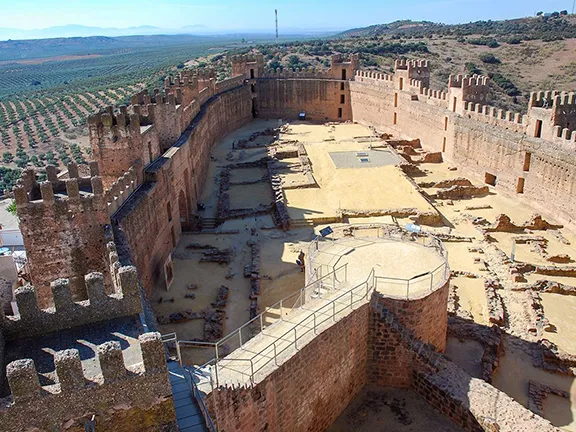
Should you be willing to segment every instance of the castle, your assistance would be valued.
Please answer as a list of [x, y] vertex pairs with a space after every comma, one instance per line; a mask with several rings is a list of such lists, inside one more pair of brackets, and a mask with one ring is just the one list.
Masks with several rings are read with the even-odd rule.
[[[419, 138], [423, 147], [502, 190], [556, 212], [559, 218], [571, 223], [576, 207], [573, 191], [576, 187], [573, 152], [576, 145], [576, 102], [573, 92], [533, 92], [526, 115], [495, 109], [488, 104], [488, 77], [457, 75], [449, 77], [447, 91], [431, 90], [428, 61], [396, 60], [394, 75], [361, 70], [358, 55], [332, 57], [330, 70], [266, 71], [263, 55], [230, 56], [233, 77], [217, 82], [212, 71], [181, 72], [177, 78], [167, 78], [162, 89], [133, 95], [130, 106], [111, 107], [89, 118], [90, 141], [95, 161], [90, 164], [90, 177], [81, 177], [75, 164], [68, 165], [68, 179], [57, 178], [55, 168], [47, 168], [47, 180], [39, 184], [33, 170], [26, 170], [13, 192], [28, 258], [32, 284], [15, 290], [16, 314], [0, 317], [0, 355], [5, 402], [0, 408], [0, 429], [7, 431], [40, 430], [82, 430], [89, 423], [97, 430], [176, 430], [176, 418], [164, 348], [148, 299], [154, 291], [168, 286], [173, 276], [171, 255], [183, 232], [200, 230], [205, 222], [197, 210], [213, 146], [225, 136], [256, 118], [296, 120], [303, 111], [311, 122], [358, 122], [407, 140]], [[232, 386], [221, 383], [207, 393], [205, 416], [216, 418], [219, 430], [325, 430], [368, 381], [411, 388], [465, 430], [508, 431], [556, 429], [484, 381], [474, 381], [439, 354], [445, 350], [449, 275], [432, 282], [426, 295], [394, 301], [371, 288], [348, 316], [326, 328], [276, 370], [251, 385]], [[45, 340], [52, 357], [44, 365], [45, 353], [21, 358], [17, 345], [41, 346]], [[87, 355], [82, 347], [62, 345], [78, 333], [97, 334]], [[271, 210], [280, 228], [290, 229], [281, 192]], [[480, 399], [501, 403], [507, 408], [496, 414], [482, 410]], [[90, 374], [82, 367], [84, 357], [98, 359]], [[300, 391], [299, 402], [287, 402], [291, 391]], [[123, 358], [121, 344], [135, 345]], [[329, 351], [331, 367], [320, 362]]]

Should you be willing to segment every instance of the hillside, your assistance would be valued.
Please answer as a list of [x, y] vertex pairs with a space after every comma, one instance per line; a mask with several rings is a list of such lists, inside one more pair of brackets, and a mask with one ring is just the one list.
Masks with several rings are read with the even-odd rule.
[[407, 20], [348, 30], [337, 35], [337, 37], [348, 38], [354, 37], [361, 38], [376, 36], [416, 37], [445, 36], [464, 36], [479, 35], [501, 37], [508, 39], [531, 40], [556, 40], [562, 38], [576, 38], [576, 17], [567, 14], [567, 10], [548, 14], [543, 13], [538, 16], [499, 21], [480, 21], [463, 24], [456, 24], [452, 25], [422, 21], [413, 21]]
[[[90, 158], [85, 122], [86, 116], [108, 105], [125, 103], [133, 92], [144, 87], [156, 88], [168, 74], [176, 75], [180, 69], [205, 65], [213, 66], [219, 79], [231, 74], [225, 53], [236, 54], [257, 51], [263, 53], [269, 68], [326, 68], [330, 66], [330, 56], [335, 53], [359, 53], [362, 69], [392, 73], [395, 58], [424, 58], [431, 61], [431, 88], [445, 91], [449, 75], [458, 73], [483, 74], [490, 76], [490, 104], [503, 109], [525, 113], [530, 92], [538, 90], [559, 90], [574, 91], [576, 87], [576, 16], [557, 12], [536, 17], [502, 21], [490, 21], [453, 25], [425, 22], [400, 21], [347, 31], [331, 38], [293, 40], [287, 38], [276, 44], [263, 37], [250, 39], [231, 37], [157, 35], [153, 36], [70, 38], [0, 42], [0, 151], [3, 165], [8, 169], [21, 168], [32, 165], [42, 169], [47, 163], [63, 165], [70, 160], [82, 161]], [[0, 172], [0, 190], [10, 187], [15, 177], [10, 170]]]
[[260, 45], [253, 48], [265, 55], [269, 68], [326, 68], [333, 53], [359, 53], [363, 69], [392, 73], [395, 58], [424, 58], [430, 60], [431, 70], [431, 88], [441, 90], [446, 88], [449, 74], [483, 74], [490, 77], [491, 104], [503, 109], [525, 113], [530, 92], [538, 90], [561, 90], [572, 91], [576, 89], [576, 16], [567, 14], [563, 11], [533, 17], [502, 21], [483, 21], [465, 24], [451, 25], [427, 22], [400, 21], [351, 30], [341, 33], [332, 38], [271, 45]]
[[[86, 117], [110, 105], [120, 105], [128, 102], [132, 94], [145, 87], [152, 89], [161, 86], [167, 74], [174, 75], [187, 66], [201, 65], [195, 58], [212, 55], [247, 44], [234, 37], [154, 35], [148, 36], [65, 38], [0, 42], [0, 149], [0, 192], [11, 188], [23, 167], [35, 166], [43, 179], [43, 169], [47, 164], [64, 165], [72, 160], [81, 163], [91, 158], [86, 125]], [[224, 77], [224, 71], [220, 71], [220, 78]]]

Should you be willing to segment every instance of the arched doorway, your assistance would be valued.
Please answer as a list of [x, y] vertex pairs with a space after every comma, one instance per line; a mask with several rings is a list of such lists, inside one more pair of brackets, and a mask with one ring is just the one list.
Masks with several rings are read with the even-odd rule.
[[190, 224], [188, 206], [185, 194], [182, 189], [179, 194], [178, 202], [181, 226], [181, 231], [190, 231]]

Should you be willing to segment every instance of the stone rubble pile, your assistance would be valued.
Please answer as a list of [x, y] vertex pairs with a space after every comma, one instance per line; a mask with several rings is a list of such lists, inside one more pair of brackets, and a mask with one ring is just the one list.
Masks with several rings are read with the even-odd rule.
[[529, 381], [528, 398], [528, 407], [531, 411], [540, 416], [544, 417], [543, 403], [546, 397], [550, 394], [556, 395], [565, 398], [570, 399], [570, 393], [565, 391], [554, 388], [544, 384], [539, 383], [534, 381]]
[[281, 178], [276, 172], [275, 163], [272, 161], [268, 163], [268, 169], [270, 178], [270, 182], [274, 197], [274, 214], [273, 216], [276, 226], [284, 230], [288, 230], [290, 227], [290, 219], [287, 206], [285, 201]]
[[444, 189], [440, 190], [436, 192], [435, 197], [438, 199], [467, 199], [472, 197], [488, 195], [489, 191], [488, 186], [458, 185], [457, 184]]
[[505, 320], [504, 309], [502, 299], [500, 295], [497, 291], [498, 289], [502, 289], [502, 287], [498, 281], [493, 279], [489, 279], [484, 283], [488, 307], [489, 319], [490, 323], [495, 324], [499, 326], [504, 326]]

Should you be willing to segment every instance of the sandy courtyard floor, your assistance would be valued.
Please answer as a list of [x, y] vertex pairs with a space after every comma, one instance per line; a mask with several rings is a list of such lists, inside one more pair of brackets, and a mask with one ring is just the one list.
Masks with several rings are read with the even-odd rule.
[[337, 169], [329, 153], [334, 152], [359, 152], [368, 150], [371, 143], [358, 141], [353, 137], [364, 137], [372, 135], [367, 127], [356, 124], [345, 124], [333, 126], [325, 126], [297, 124], [291, 126], [292, 133], [282, 138], [296, 139], [303, 143], [313, 166], [313, 174], [317, 184], [317, 188], [287, 190], [286, 195], [291, 219], [319, 219], [336, 217], [341, 209], [354, 210], [367, 210], [413, 208], [422, 211], [434, 211], [433, 207], [418, 193], [402, 171], [394, 165], [372, 167]]
[[[551, 325], [537, 337], [527, 332], [536, 319], [526, 292], [511, 289], [546, 279], [576, 287], [576, 277], [526, 274], [527, 282], [513, 282], [509, 266], [499, 263], [503, 255], [510, 256], [515, 233], [494, 232], [489, 243], [473, 221], [482, 218], [490, 225], [503, 212], [516, 224], [523, 224], [536, 212], [552, 223], [555, 217], [535, 209], [523, 201], [494, 189], [484, 196], [459, 200], [437, 200], [432, 197], [438, 189], [428, 186], [422, 188], [430, 197], [422, 196], [414, 184], [435, 182], [463, 176], [460, 171], [449, 170], [449, 163], [418, 165], [425, 173], [409, 178], [398, 168], [391, 165], [363, 168], [336, 168], [330, 152], [366, 152], [375, 137], [370, 129], [359, 124], [317, 125], [295, 123], [279, 135], [280, 141], [298, 140], [306, 148], [315, 185], [299, 188], [308, 179], [299, 168], [300, 160], [292, 156], [281, 161], [280, 167], [288, 209], [292, 221], [314, 221], [315, 226], [303, 224], [286, 232], [276, 229], [269, 214], [225, 221], [215, 233], [189, 234], [183, 235], [173, 255], [175, 279], [169, 292], [160, 291], [150, 300], [157, 315], [164, 316], [185, 310], [199, 312], [211, 308], [221, 284], [229, 288], [229, 298], [224, 312], [223, 335], [228, 334], [249, 320], [250, 279], [243, 276], [245, 267], [251, 261], [251, 242], [257, 242], [260, 253], [260, 279], [259, 312], [299, 290], [305, 285], [304, 276], [296, 262], [300, 250], [307, 251], [310, 243], [326, 223], [337, 229], [342, 210], [385, 210], [406, 208], [440, 213], [444, 219], [444, 227], [422, 227], [431, 233], [458, 236], [461, 240], [444, 242], [453, 276], [451, 281], [458, 305], [456, 314], [483, 328], [491, 326], [484, 282], [496, 278], [503, 285], [498, 290], [503, 302], [504, 322], [501, 326], [505, 333], [499, 365], [493, 377], [493, 384], [523, 404], [528, 405], [528, 383], [532, 380], [571, 393], [571, 400], [549, 396], [544, 405], [545, 416], [565, 431], [576, 431], [576, 385], [573, 377], [548, 372], [533, 365], [532, 350], [540, 338], [549, 339], [565, 352], [576, 354], [576, 296], [541, 293], [541, 306]], [[452, 424], [439, 417], [410, 391], [369, 389], [356, 399], [330, 430], [445, 431], [457, 430]], [[349, 263], [349, 281], [365, 279], [371, 268], [379, 264], [389, 276], [410, 277], [429, 271], [440, 262], [435, 255], [422, 255], [409, 247], [394, 248], [391, 243], [388, 248], [362, 247], [336, 258], [327, 256], [325, 265]], [[213, 150], [206, 181], [201, 192], [205, 219], [217, 215], [220, 170], [227, 164], [256, 161], [268, 155], [265, 147], [233, 149], [233, 143], [254, 133], [278, 125], [277, 121], [258, 121], [250, 123], [224, 138]], [[237, 184], [255, 182], [266, 176], [266, 169], [244, 168], [231, 171], [230, 203], [233, 210], [270, 203], [273, 197], [269, 183]], [[447, 355], [472, 375], [481, 377], [484, 346], [476, 340], [449, 337]], [[566, 254], [576, 262], [576, 236], [572, 226], [552, 231], [532, 231], [527, 234], [544, 238], [548, 255]], [[183, 340], [202, 340], [205, 320], [196, 319], [159, 326], [162, 333], [175, 332]], [[201, 251], [186, 249], [191, 242], [232, 250], [229, 264], [200, 263]], [[552, 264], [531, 244], [519, 244], [516, 248], [516, 262], [536, 266]], [[184, 349], [185, 364], [200, 364], [212, 357], [210, 350]], [[401, 227], [412, 220], [381, 217], [355, 217], [354, 223], [398, 223]], [[476, 185], [483, 185], [483, 180], [463, 175]], [[399, 411], [411, 421], [397, 417]], [[558, 267], [575, 266], [573, 261]], [[363, 236], [373, 236], [368, 229]], [[195, 299], [185, 297], [192, 292]]]

